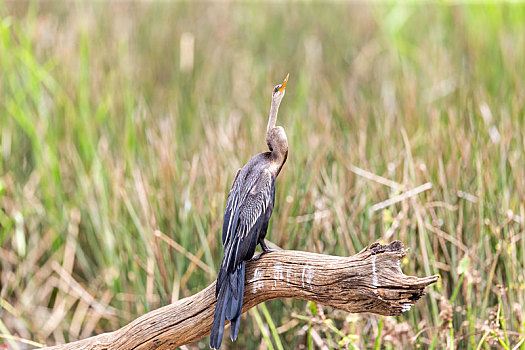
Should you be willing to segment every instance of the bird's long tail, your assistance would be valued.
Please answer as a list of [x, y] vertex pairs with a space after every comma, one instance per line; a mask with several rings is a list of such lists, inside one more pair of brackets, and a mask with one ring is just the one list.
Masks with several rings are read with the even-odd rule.
[[221, 283], [220, 289], [214, 315], [214, 319], [210, 336], [210, 348], [215, 349], [219, 349], [221, 345], [224, 331], [225, 319], [231, 321], [231, 337], [232, 341], [236, 339], [238, 335], [243, 300], [244, 288], [245, 266], [245, 262], [241, 262], [233, 272], [229, 273], [221, 271], [227, 275], [222, 278], [218, 278], [217, 283]]

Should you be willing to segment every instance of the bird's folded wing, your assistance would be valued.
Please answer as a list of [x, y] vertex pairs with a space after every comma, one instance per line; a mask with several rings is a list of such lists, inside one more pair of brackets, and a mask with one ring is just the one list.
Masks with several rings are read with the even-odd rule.
[[[238, 257], [239, 251], [248, 235], [257, 224], [261, 224], [264, 215], [271, 204], [272, 194], [272, 176], [269, 170], [265, 169], [248, 186], [243, 186], [243, 190], [239, 193], [231, 193], [228, 202], [224, 223], [223, 230], [226, 229], [226, 235], [223, 234], [223, 243], [225, 247], [225, 254], [223, 260], [223, 266], [228, 270], [232, 263], [236, 264], [240, 258]], [[230, 201], [232, 202], [230, 210]], [[250, 244], [248, 242], [243, 244]]]
[[265, 169], [260, 175], [255, 183], [252, 187], [240, 208], [239, 221], [240, 228], [237, 230], [238, 232], [237, 236], [244, 239], [262, 215], [263, 216], [271, 202], [272, 194], [272, 176], [269, 170]]
[[225, 210], [224, 218], [223, 222], [222, 239], [222, 243], [225, 247], [225, 243], [229, 238], [228, 234], [230, 230], [233, 218], [232, 214], [237, 211], [239, 202], [242, 185], [242, 181], [238, 179], [242, 168], [239, 168], [233, 181], [232, 186], [228, 195], [227, 204]]

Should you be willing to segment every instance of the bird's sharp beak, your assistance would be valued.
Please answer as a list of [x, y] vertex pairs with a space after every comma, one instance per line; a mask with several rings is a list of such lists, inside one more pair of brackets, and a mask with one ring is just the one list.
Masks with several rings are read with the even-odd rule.
[[284, 91], [287, 84], [288, 78], [289, 78], [289, 74], [288, 73], [284, 81], [279, 89], [279, 93], [280, 92]]

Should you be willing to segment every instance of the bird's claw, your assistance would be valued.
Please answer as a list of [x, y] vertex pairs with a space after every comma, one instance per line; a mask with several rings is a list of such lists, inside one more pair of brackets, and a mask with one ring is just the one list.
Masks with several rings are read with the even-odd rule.
[[251, 258], [249, 261], [255, 261], [259, 260], [262, 256], [268, 253], [278, 251], [275, 249], [266, 249], [268, 250], [264, 250], [259, 254]]

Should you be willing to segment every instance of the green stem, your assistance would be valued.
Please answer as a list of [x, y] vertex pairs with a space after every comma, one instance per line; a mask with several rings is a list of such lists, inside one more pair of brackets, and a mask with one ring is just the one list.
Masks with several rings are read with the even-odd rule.
[[276, 328], [274, 323], [266, 306], [265, 303], [261, 303], [260, 306], [261, 309], [274, 339], [276, 346], [278, 350], [284, 350], [283, 346]]
[[378, 325], [378, 332], [375, 343], [374, 349], [376, 350], [380, 350], [381, 348], [381, 335], [383, 327], [383, 316], [380, 316], [380, 319]]
[[260, 315], [256, 308], [252, 308], [252, 313], [261, 332], [261, 334], [267, 344], [269, 350], [274, 350], [274, 348], [270, 338]]

